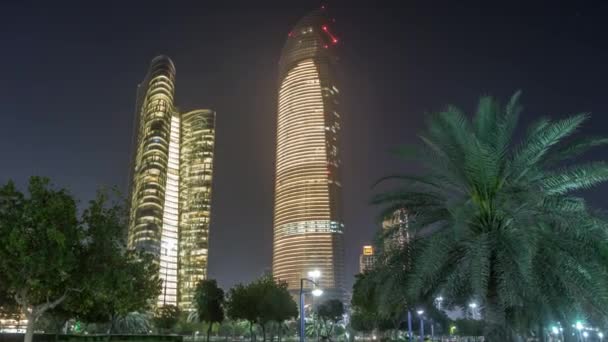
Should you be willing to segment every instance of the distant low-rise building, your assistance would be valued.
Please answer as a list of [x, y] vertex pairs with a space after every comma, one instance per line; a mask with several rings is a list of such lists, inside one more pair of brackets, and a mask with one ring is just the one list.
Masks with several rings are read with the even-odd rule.
[[375, 255], [373, 246], [369, 245], [364, 245], [366, 246], [363, 246], [362, 254], [360, 256], [360, 273], [363, 273], [372, 269], [374, 265], [376, 257]]

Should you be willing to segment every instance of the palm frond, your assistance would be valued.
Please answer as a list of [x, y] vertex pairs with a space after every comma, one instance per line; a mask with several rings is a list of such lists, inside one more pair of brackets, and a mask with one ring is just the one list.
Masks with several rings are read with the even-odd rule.
[[538, 128], [533, 130], [533, 135], [527, 137], [526, 141], [517, 151], [513, 159], [513, 170], [515, 179], [519, 179], [522, 176], [548, 152], [550, 148], [558, 143], [562, 139], [574, 133], [579, 128], [582, 123], [588, 119], [589, 115], [584, 113], [570, 117], [554, 122], [554, 123], [542, 121], [538, 124]]
[[608, 164], [604, 162], [594, 162], [586, 164], [569, 167], [553, 173], [549, 173], [542, 181], [542, 187], [549, 195], [558, 194], [564, 194], [571, 191], [584, 189], [588, 189], [600, 183], [608, 180]]
[[608, 144], [608, 138], [604, 137], [582, 137], [568, 144], [563, 146], [559, 146], [556, 150], [550, 153], [547, 157], [545, 163], [551, 165], [551, 164], [575, 158], [595, 147], [602, 146]]

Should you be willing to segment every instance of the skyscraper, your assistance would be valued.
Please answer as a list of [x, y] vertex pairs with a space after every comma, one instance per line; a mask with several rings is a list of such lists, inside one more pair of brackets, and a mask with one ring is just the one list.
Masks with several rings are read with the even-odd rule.
[[375, 257], [374, 249], [372, 245], [365, 245], [362, 250], [362, 254], [361, 254], [359, 259], [360, 269], [360, 273], [364, 273], [364, 272], [372, 269], [376, 260], [376, 255]]
[[339, 135], [340, 130], [339, 91], [336, 85], [334, 71], [336, 62], [335, 49], [338, 40], [331, 31], [332, 21], [322, 7], [302, 18], [288, 35], [279, 63], [279, 80], [274, 222], [273, 273], [276, 278], [287, 281], [290, 290], [294, 291], [300, 288], [300, 278], [306, 277], [309, 271], [318, 270], [322, 273], [318, 281], [328, 297], [344, 298], [344, 251], [343, 240], [344, 226], [341, 209], [341, 193]]
[[178, 305], [184, 309], [191, 309], [192, 292], [197, 282], [206, 277], [214, 142], [215, 112], [208, 110], [195, 110], [181, 114], [176, 108], [174, 99], [175, 79], [175, 66], [167, 56], [158, 56], [152, 60], [147, 75], [138, 87], [133, 140], [134, 149], [131, 173], [131, 195], [128, 240], [129, 248], [138, 249], [155, 256], [160, 268], [159, 275], [162, 280], [162, 291], [157, 301], [158, 305]]
[[407, 242], [409, 242], [410, 237], [409, 232], [409, 225], [410, 215], [405, 208], [394, 210], [393, 214], [385, 218], [382, 223], [383, 230], [386, 237], [384, 241], [384, 247], [386, 251], [396, 248], [403, 248]]

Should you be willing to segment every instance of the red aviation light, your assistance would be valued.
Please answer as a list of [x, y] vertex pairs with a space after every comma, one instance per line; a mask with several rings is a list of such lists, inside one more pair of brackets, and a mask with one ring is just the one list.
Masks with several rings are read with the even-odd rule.
[[331, 33], [326, 25], [324, 25], [321, 27], [324, 32], [328, 35], [331, 41], [334, 45], [338, 43], [338, 39]]

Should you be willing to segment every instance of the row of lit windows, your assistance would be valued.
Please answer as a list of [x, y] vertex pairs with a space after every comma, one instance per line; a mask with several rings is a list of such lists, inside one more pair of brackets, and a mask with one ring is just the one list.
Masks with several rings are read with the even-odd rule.
[[[330, 173], [327, 166], [331, 161], [328, 153], [334, 151], [326, 144], [339, 128], [326, 130], [326, 127], [334, 127], [326, 113], [324, 93], [317, 63], [312, 57], [319, 51], [319, 40], [315, 34], [306, 34], [300, 39], [301, 43], [297, 46], [297, 40], [288, 42], [281, 58], [281, 68], [289, 66], [288, 70], [280, 70], [282, 79], [281, 86], [279, 90], [275, 195], [273, 274], [276, 278], [287, 281], [290, 289], [299, 289], [300, 278], [307, 277], [307, 272], [317, 269], [321, 271], [322, 276], [318, 280], [325, 290], [343, 286], [340, 273], [343, 266], [343, 259], [341, 255], [342, 223], [335, 220], [333, 209], [334, 200], [329, 190]], [[309, 25], [296, 31], [314, 32]]]

